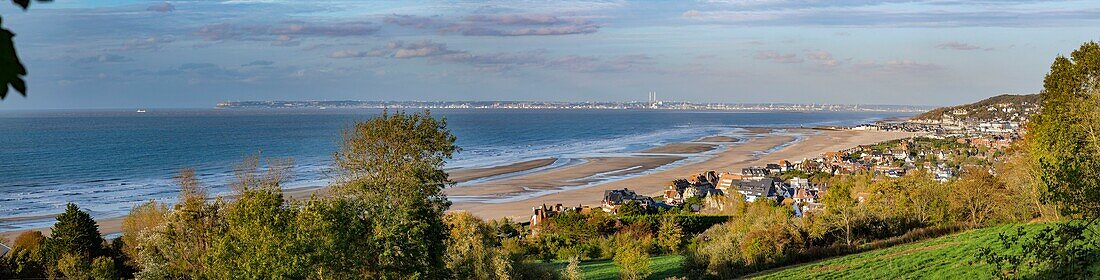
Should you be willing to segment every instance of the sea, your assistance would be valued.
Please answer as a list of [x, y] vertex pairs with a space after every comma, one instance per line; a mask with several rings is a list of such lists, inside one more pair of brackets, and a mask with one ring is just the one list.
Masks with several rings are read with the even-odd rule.
[[[258, 154], [265, 158], [292, 158], [294, 163], [287, 188], [327, 185], [332, 179], [332, 157], [342, 140], [342, 131], [383, 111], [376, 109], [175, 109], [140, 112], [125, 110], [79, 111], [0, 111], [0, 231], [50, 226], [54, 222], [49, 216], [60, 212], [71, 201], [98, 218], [122, 217], [135, 205], [152, 199], [171, 203], [179, 191], [171, 179], [182, 169], [191, 167], [211, 194], [228, 194], [226, 185], [232, 178], [233, 166], [249, 156]], [[447, 169], [485, 167], [548, 157], [563, 159], [631, 153], [670, 143], [689, 141], [712, 135], [742, 136], [743, 127], [800, 127], [853, 125], [913, 115], [895, 112], [763, 112], [632, 110], [432, 109], [431, 115], [445, 119], [461, 150], [447, 164]]]

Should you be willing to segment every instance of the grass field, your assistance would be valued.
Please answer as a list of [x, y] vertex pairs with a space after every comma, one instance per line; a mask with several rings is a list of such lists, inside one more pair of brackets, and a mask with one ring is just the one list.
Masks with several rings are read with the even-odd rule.
[[[977, 262], [975, 256], [978, 248], [995, 244], [999, 233], [1015, 230], [1020, 225], [1006, 225], [972, 230], [924, 241], [907, 244], [800, 265], [766, 274], [757, 276], [753, 279], [912, 279], [916, 278], [927, 279], [987, 279], [992, 278], [990, 265]], [[1044, 224], [1024, 225], [1029, 230], [1040, 229]]]
[[[665, 256], [656, 256], [650, 258], [650, 267], [653, 273], [648, 279], [663, 279], [675, 276], [685, 276], [681, 268], [682, 256], [674, 255], [667, 255]], [[619, 270], [612, 260], [604, 260], [600, 261], [592, 261], [582, 262], [580, 267], [582, 271], [584, 279], [591, 280], [608, 280], [619, 279], [618, 274]], [[559, 266], [564, 267], [563, 263]]]

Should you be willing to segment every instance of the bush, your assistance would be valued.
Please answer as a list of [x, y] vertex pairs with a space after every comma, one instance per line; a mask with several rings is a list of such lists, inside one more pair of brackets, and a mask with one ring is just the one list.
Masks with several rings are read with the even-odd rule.
[[653, 273], [650, 268], [649, 256], [639, 244], [623, 244], [615, 255], [614, 260], [615, 265], [619, 267], [620, 279], [627, 280], [637, 280], [644, 279]]

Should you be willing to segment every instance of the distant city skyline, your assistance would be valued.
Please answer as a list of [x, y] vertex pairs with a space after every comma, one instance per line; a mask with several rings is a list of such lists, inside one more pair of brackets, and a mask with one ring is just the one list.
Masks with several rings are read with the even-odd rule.
[[219, 102], [233, 100], [407, 100], [442, 101], [471, 100], [597, 102], [638, 101], [655, 91], [660, 99], [701, 103], [751, 103], [941, 105], [968, 103], [1003, 93], [1022, 94], [1038, 92], [1051, 61], [1089, 40], [1100, 40], [1100, 1], [985, 1], [921, 0], [801, 1], [773, 0], [729, 1], [445, 1], [332, 1], [232, 0], [146, 1], [135, 0], [59, 1], [33, 4], [26, 13], [10, 3], [0, 4], [4, 27], [16, 33], [15, 44], [28, 71], [29, 97], [11, 96], [0, 102], [0, 110], [127, 108], [208, 108]]

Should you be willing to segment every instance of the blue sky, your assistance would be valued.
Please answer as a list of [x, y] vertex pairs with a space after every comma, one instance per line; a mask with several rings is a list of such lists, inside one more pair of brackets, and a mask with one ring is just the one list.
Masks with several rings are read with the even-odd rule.
[[1085, 41], [1100, 39], [1100, 1], [925, 0], [788, 1], [784, 0], [636, 1], [307, 1], [259, 0], [149, 1], [125, 0], [59, 1], [33, 4], [28, 12], [2, 3], [3, 26], [17, 33], [16, 44], [29, 71], [30, 97], [12, 96], [0, 103], [0, 110], [19, 109], [210, 107], [224, 100], [518, 100], [615, 101], [644, 100], [654, 90], [662, 99], [702, 102], [774, 102], [945, 105], [969, 102], [997, 94], [1037, 92], [1053, 57], [1070, 52]]

